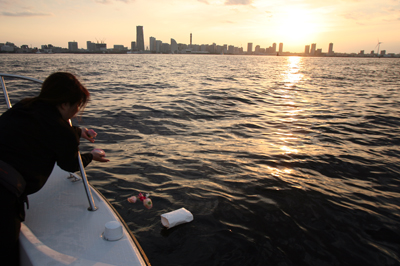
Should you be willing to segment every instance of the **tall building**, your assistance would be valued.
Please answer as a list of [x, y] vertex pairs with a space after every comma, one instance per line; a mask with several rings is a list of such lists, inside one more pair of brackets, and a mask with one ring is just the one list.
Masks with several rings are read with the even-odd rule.
[[136, 50], [136, 42], [132, 41], [131, 44], [131, 49], [132, 51]]
[[178, 47], [177, 42], [173, 39], [171, 37], [171, 53], [177, 53], [178, 51]]
[[156, 52], [156, 38], [152, 37], [150, 37], [150, 51], [152, 52]]
[[192, 45], [192, 33], [190, 33], [190, 48]]
[[252, 52], [252, 47], [253, 43], [248, 43], [247, 52], [249, 54], [253, 53]]
[[144, 45], [144, 41], [143, 26], [137, 26], [137, 31], [136, 42], [137, 50], [140, 51], [144, 51], [145, 49]]
[[277, 46], [276, 43], [273, 43], [272, 49], [274, 54], [275, 52], [276, 54], [276, 50]]
[[87, 50], [90, 52], [94, 52], [96, 48], [96, 44], [90, 41], [87, 41]]
[[68, 50], [71, 51], [78, 51], [78, 43], [74, 41], [75, 42], [68, 42]]
[[162, 41], [158, 40], [156, 40], [156, 51], [157, 53], [161, 53], [162, 45]]
[[304, 54], [307, 55], [311, 54], [310, 53], [310, 45], [306, 45], [305, 48]]
[[312, 56], [315, 55], [316, 49], [316, 43], [314, 43], [311, 45], [311, 49], [310, 53]]
[[328, 54], [331, 55], [334, 53], [333, 50], [333, 43], [330, 43], [329, 45], [329, 49]]
[[279, 53], [282, 53], [283, 51], [283, 43], [279, 43]]

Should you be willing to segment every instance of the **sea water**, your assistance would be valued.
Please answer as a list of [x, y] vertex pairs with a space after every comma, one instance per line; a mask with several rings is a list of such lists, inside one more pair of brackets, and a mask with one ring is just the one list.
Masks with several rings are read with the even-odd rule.
[[[80, 145], [82, 153], [90, 151], [93, 147], [104, 149], [111, 162], [105, 163], [92, 162], [86, 169], [90, 182], [104, 194], [122, 216], [140, 243], [153, 266], [182, 265], [400, 265], [400, 148], [400, 59], [274, 57], [270, 56], [174, 55], [129, 54], [125, 55], [56, 54], [46, 55], [0, 54], [0, 72], [23, 75], [41, 79], [56, 71], [68, 71], [76, 74], [91, 93], [91, 101], [75, 124], [94, 129], [98, 134], [95, 144], [84, 142]], [[194, 215], [193, 222], [166, 229], [161, 224], [160, 215], [184, 207]], [[129, 204], [127, 198], [140, 192], [149, 193], [155, 207], [149, 211], [140, 204]], [[27, 86], [8, 86], [13, 103], [24, 97], [35, 95], [39, 88], [35, 87], [27, 93]]]

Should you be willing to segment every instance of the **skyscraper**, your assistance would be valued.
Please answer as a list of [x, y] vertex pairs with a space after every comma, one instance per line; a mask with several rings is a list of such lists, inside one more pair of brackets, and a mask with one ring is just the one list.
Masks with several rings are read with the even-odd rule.
[[311, 55], [315, 55], [316, 49], [316, 43], [314, 43], [311, 45], [311, 49], [310, 53]]
[[306, 45], [305, 48], [305, 52], [303, 52], [307, 55], [309, 55], [310, 51], [310, 45]]
[[331, 55], [333, 54], [333, 43], [330, 43], [329, 46], [329, 50], [328, 54]]
[[162, 46], [162, 41], [158, 40], [156, 40], [156, 52], [159, 53], [161, 52]]
[[277, 47], [276, 43], [273, 43], [272, 50], [273, 48], [273, 53], [276, 53], [276, 47]]
[[139, 51], [143, 51], [145, 50], [144, 45], [144, 41], [143, 26], [137, 26], [137, 31], [136, 42], [137, 50]]
[[253, 43], [248, 43], [247, 53], [250, 54], [252, 53], [252, 47]]
[[152, 37], [150, 37], [150, 51], [152, 52], [156, 52], [156, 38]]
[[178, 51], [178, 47], [177, 42], [173, 39], [171, 37], [171, 46], [170, 44], [171, 48], [171, 53], [177, 53]]
[[283, 51], [283, 43], [279, 43], [279, 53], [282, 53]]

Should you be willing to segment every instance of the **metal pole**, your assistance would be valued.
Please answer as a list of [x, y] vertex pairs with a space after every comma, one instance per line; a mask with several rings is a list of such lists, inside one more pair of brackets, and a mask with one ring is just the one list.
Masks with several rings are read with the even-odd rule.
[[[91, 211], [95, 211], [97, 210], [97, 206], [96, 208], [95, 203], [89, 186], [87, 177], [82, 160], [80, 152], [78, 150], [78, 160], [81, 174], [84, 186], [88, 200], [90, 206], [89, 206], [88, 210]], [[69, 120], [71, 127], [72, 125], [71, 120]]]
[[[90, 206], [89, 206], [88, 210], [91, 211], [95, 211], [97, 210], [97, 206], [96, 208], [93, 197], [88, 183], [87, 177], [83, 164], [80, 152], [78, 150], [78, 160], [81, 174], [84, 186], [88, 200]], [[69, 122], [72, 128], [72, 123], [70, 119]]]
[[5, 77], [1, 76], [1, 83], [3, 91], [3, 92], [7, 106], [8, 109], [11, 109], [12, 106], [11, 105], [8, 94], [4, 80], [4, 78]]

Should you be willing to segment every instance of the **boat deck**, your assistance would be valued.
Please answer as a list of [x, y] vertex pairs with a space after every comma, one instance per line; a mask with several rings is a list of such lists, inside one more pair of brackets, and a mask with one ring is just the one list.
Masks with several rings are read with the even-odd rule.
[[116, 241], [108, 241], [103, 239], [102, 234], [105, 228], [105, 224], [110, 221], [118, 221], [125, 225], [106, 200], [94, 189], [90, 186], [97, 209], [97, 211], [88, 211], [89, 204], [81, 181], [71, 182], [68, 173], [56, 166], [52, 174], [43, 188], [38, 192], [29, 196], [29, 208], [26, 212], [26, 219], [21, 228], [20, 240], [22, 265], [94, 265], [98, 266], [115, 265], [150, 265], [137, 242], [128, 230], [123, 226], [123, 238]]

